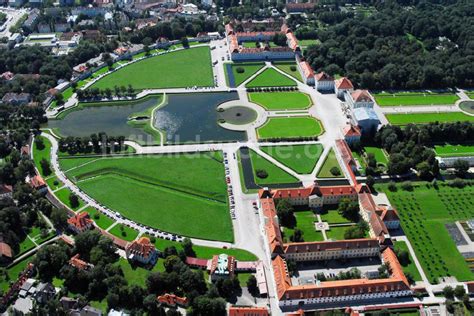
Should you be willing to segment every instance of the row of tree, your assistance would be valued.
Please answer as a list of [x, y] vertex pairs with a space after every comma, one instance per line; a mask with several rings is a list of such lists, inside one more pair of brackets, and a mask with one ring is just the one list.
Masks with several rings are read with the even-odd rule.
[[[60, 152], [64, 153], [68, 153], [69, 155], [82, 154], [103, 154], [116, 153], [125, 151], [127, 147], [124, 143], [126, 138], [123, 136], [116, 137], [110, 136], [103, 132], [97, 134], [93, 134], [88, 137], [73, 137], [71, 136], [64, 138], [59, 139], [58, 144], [58, 148]], [[38, 140], [39, 142], [42, 140]]]

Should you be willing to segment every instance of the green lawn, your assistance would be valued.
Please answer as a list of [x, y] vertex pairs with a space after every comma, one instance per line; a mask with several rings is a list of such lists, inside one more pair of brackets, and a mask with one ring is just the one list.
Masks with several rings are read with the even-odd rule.
[[462, 189], [448, 187], [443, 183], [439, 183], [439, 189], [427, 186], [425, 182], [420, 182], [411, 192], [405, 191], [400, 188], [395, 192], [389, 191], [385, 185], [377, 185], [377, 190], [383, 190], [387, 195], [391, 203], [399, 212], [403, 230], [410, 240], [418, 259], [423, 267], [424, 271], [431, 282], [440, 277], [447, 276], [455, 276], [458, 281], [472, 280], [474, 276], [464, 259], [457, 249], [444, 224], [456, 222], [458, 220], [467, 220], [474, 217], [474, 186], [467, 186]]
[[154, 267], [150, 271], [142, 267], [132, 267], [127, 260], [123, 258], [119, 258], [117, 265], [121, 267], [124, 274], [124, 276], [127, 281], [129, 285], [137, 285], [141, 287], [146, 287], [146, 279], [151, 272], [165, 271], [163, 264], [163, 259], [159, 258], [157, 262]]
[[299, 138], [315, 137], [321, 135], [323, 131], [321, 123], [315, 118], [308, 116], [303, 116], [299, 117], [270, 117], [265, 124], [257, 129], [257, 132], [259, 139], [284, 138], [298, 139]]
[[[236, 248], [229, 249], [225, 249], [210, 247], [195, 245], [193, 245], [193, 249], [195, 253], [197, 258], [207, 259], [211, 259], [214, 255], [218, 255], [224, 253], [233, 256], [238, 260], [245, 261], [254, 261], [258, 259], [255, 255], [245, 250]], [[178, 242], [157, 238], [155, 244], [156, 248], [162, 251], [167, 247], [175, 246], [177, 250], [182, 250], [182, 244]]]
[[[303, 80], [301, 74], [298, 69], [296, 63], [292, 62], [289, 63], [285, 62], [277, 62], [273, 64], [275, 65], [274, 66], [288, 74], [301, 82], [303, 82]], [[291, 70], [294, 69], [296, 70]]]
[[106, 229], [111, 226], [114, 222], [114, 220], [103, 214], [92, 206], [88, 206], [82, 211], [89, 213], [90, 216], [99, 227], [103, 229]]
[[424, 105], [450, 105], [455, 103], [459, 98], [456, 94], [452, 93], [400, 93], [394, 94], [382, 93], [380, 94], [373, 94], [378, 105], [381, 106], [401, 106]]
[[19, 248], [19, 252], [17, 255], [17, 256], [26, 252], [30, 250], [36, 246], [31, 239], [26, 236], [25, 235], [25, 239], [19, 244], [20, 250]]
[[349, 220], [345, 218], [341, 215], [339, 213], [337, 210], [330, 210], [323, 214], [320, 214], [322, 221], [328, 222], [330, 224], [334, 224], [347, 223], [351, 222]]
[[236, 274], [239, 281], [241, 287], [246, 287], [247, 285], [247, 281], [252, 274], [253, 273], [247, 272], [240, 272]]
[[[239, 86], [243, 82], [249, 78], [253, 75], [265, 65], [262, 63], [234, 63], [231, 65], [233, 76], [234, 74], [234, 80], [235, 86]], [[241, 68], [245, 71], [243, 73], [239, 73], [237, 72], [237, 68]], [[229, 74], [227, 74], [227, 67], [225, 66], [224, 68], [226, 72], [228, 78]]]
[[72, 157], [64, 158], [59, 157], [59, 163], [60, 167], [65, 173], [71, 169], [71, 168], [75, 168], [81, 165], [83, 165], [102, 158], [99, 156], [97, 157], [76, 158]]
[[437, 155], [443, 157], [469, 156], [470, 156], [474, 155], [474, 146], [472, 145], [463, 145], [459, 144], [457, 145], [447, 144], [445, 145], [436, 145], [434, 148]]
[[51, 161], [50, 156], [51, 146], [51, 142], [45, 137], [40, 135], [35, 137], [39, 138], [37, 139], [42, 139], [44, 144], [44, 148], [41, 150], [38, 149], [35, 142], [33, 142], [33, 154], [34, 162], [36, 167], [39, 171], [42, 177], [45, 177], [40, 163], [42, 159], [45, 159], [50, 162]]
[[297, 84], [295, 81], [278, 72], [278, 71], [272, 68], [269, 68], [265, 70], [252, 80], [246, 84], [246, 88], [261, 87], [269, 87], [290, 86], [296, 86]]
[[386, 118], [391, 124], [398, 125], [419, 124], [425, 124], [431, 122], [436, 122], [436, 121], [444, 123], [447, 122], [467, 121], [474, 122], [474, 116], [470, 116], [465, 114], [461, 112], [448, 112], [444, 113], [423, 113], [401, 114], [385, 114]]
[[111, 234], [120, 238], [127, 241], [131, 241], [135, 240], [139, 233], [139, 232], [125, 225], [121, 224], [117, 224], [112, 228], [109, 231]]
[[[337, 160], [335, 153], [333, 149], [331, 149], [331, 150], [326, 158], [317, 175], [317, 177], [322, 178], [340, 178], [344, 177], [340, 166]], [[340, 175], [338, 176], [334, 176], [330, 171], [332, 167], [337, 167], [340, 171]]]
[[64, 184], [54, 175], [53, 175], [46, 178], [46, 182], [49, 187], [53, 190], [60, 188]]
[[54, 192], [54, 195], [63, 203], [70, 208], [76, 211], [85, 205], [85, 202], [81, 199], [79, 197], [79, 206], [72, 208], [69, 198], [71, 191], [67, 188], [66, 187]]
[[[232, 223], [229, 215], [224, 170], [219, 153], [197, 153], [195, 154], [158, 155], [124, 157], [107, 157], [84, 164], [81, 158], [74, 158], [79, 168], [73, 169], [66, 173], [69, 178], [77, 183], [79, 187], [93, 198], [105, 205], [131, 219], [144, 224], [167, 231], [192, 237], [226, 241], [233, 241]], [[68, 160], [68, 167], [73, 167], [73, 163]]]
[[[254, 173], [254, 178], [256, 183], [260, 185], [272, 184], [279, 183], [289, 183], [298, 182], [298, 179], [289, 174], [272, 163], [266, 159], [262, 157], [252, 150], [250, 150], [250, 156]], [[266, 178], [259, 178], [256, 173], [257, 170], [265, 170], [269, 176]]]
[[409, 254], [409, 258], [410, 262], [405, 266], [402, 266], [404, 273], [408, 273], [412, 276], [415, 281], [422, 281], [422, 279], [420, 273], [417, 268], [410, 254], [407, 244], [403, 241], [396, 241], [395, 240], [394, 245], [395, 250], [404, 250], [408, 252]]
[[92, 87], [102, 89], [131, 84], [135, 90], [139, 90], [155, 88], [168, 88], [181, 87], [204, 86], [213, 86], [213, 77], [211, 63], [210, 51], [209, 47], [200, 47], [168, 53], [163, 55], [147, 58], [129, 65], [114, 72], [104, 77], [100, 80], [92, 85]]
[[377, 162], [377, 163], [381, 163], [385, 165], [387, 165], [388, 161], [387, 157], [385, 154], [383, 149], [376, 147], [364, 147], [364, 149], [366, 153], [366, 154], [373, 153]]
[[298, 40], [300, 47], [306, 47], [312, 45], [319, 45], [321, 42], [317, 39], [307, 39], [303, 40]]
[[341, 240], [345, 239], [344, 236], [345, 231], [349, 228], [351, 227], [349, 226], [339, 226], [337, 227], [330, 227], [330, 229], [326, 231], [326, 235], [328, 239]]
[[303, 233], [303, 237], [304, 241], [308, 242], [317, 241], [322, 241], [324, 240], [323, 236], [321, 232], [315, 230], [314, 222], [318, 220], [312, 211], [298, 211], [293, 213], [296, 219], [296, 227], [290, 228], [284, 227], [284, 233], [286, 241], [290, 243], [290, 237], [293, 233], [296, 228], [300, 229]]
[[312, 172], [323, 151], [323, 146], [320, 144], [313, 144], [309, 145], [302, 145], [280, 146], [273, 146], [261, 147], [261, 150], [268, 154], [286, 166], [292, 169], [296, 172], [300, 174], [308, 174]]
[[252, 92], [248, 94], [250, 101], [255, 103], [263, 107], [268, 110], [288, 110], [305, 109], [309, 108], [312, 104], [311, 98], [306, 94], [299, 92]]
[[13, 282], [17, 280], [18, 276], [26, 267], [29, 262], [32, 262], [33, 258], [34, 257], [28, 257], [19, 262], [13, 266], [7, 269], [6, 269], [8, 277], [6, 279], [3, 275], [1, 276], [0, 277], [0, 290], [4, 292], [8, 290], [10, 285], [10, 281]]

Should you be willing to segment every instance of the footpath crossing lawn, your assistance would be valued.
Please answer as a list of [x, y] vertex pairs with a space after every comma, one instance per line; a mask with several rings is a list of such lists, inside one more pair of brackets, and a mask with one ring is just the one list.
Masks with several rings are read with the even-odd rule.
[[[233, 241], [232, 223], [229, 215], [224, 171], [220, 153], [213, 152], [193, 154], [155, 155], [114, 158], [110, 157], [95, 160], [86, 164], [81, 163], [82, 158], [75, 158], [79, 167], [66, 173], [71, 180], [76, 182], [81, 189], [100, 203], [132, 220], [166, 231], [190, 237], [227, 241]], [[68, 161], [68, 166], [72, 167], [72, 162]]]
[[263, 87], [269, 87], [290, 86], [296, 86], [297, 84], [295, 81], [278, 72], [278, 71], [272, 68], [269, 68], [265, 70], [252, 80], [246, 84], [246, 88]]
[[386, 193], [392, 205], [398, 210], [403, 230], [409, 239], [422, 266], [430, 282], [434, 282], [438, 277], [453, 276], [459, 281], [472, 280], [474, 276], [463, 257], [458, 250], [445, 225], [461, 220], [468, 220], [474, 217], [474, 186], [467, 186], [462, 189], [449, 187], [444, 183], [438, 182], [438, 189], [425, 182], [418, 182], [411, 191], [404, 191], [399, 185], [396, 192], [391, 192], [386, 185], [377, 185], [375, 189]]
[[460, 144], [456, 145], [451, 144], [448, 144], [444, 145], [436, 145], [434, 148], [437, 155], [443, 157], [447, 157], [468, 156], [473, 156], [474, 154], [474, 145], [464, 145]]
[[27, 257], [13, 266], [7, 269], [6, 270], [6, 274], [8, 275], [8, 279], [6, 278], [2, 275], [0, 278], [0, 289], [4, 294], [9, 288], [9, 282], [12, 281], [16, 281], [20, 273], [26, 268], [27, 264], [33, 261], [33, 257]]
[[250, 101], [255, 103], [263, 107], [268, 110], [286, 110], [305, 109], [309, 108], [312, 104], [311, 98], [306, 94], [299, 92], [252, 92], [248, 94]]
[[394, 244], [394, 249], [397, 250], [404, 250], [408, 252], [409, 254], [409, 263], [402, 265], [402, 266], [404, 273], [408, 273], [412, 276], [414, 281], [422, 281], [422, 278], [410, 253], [407, 244], [403, 241], [395, 241]]
[[296, 221], [295, 227], [290, 228], [284, 227], [284, 236], [287, 242], [291, 242], [290, 240], [290, 236], [293, 235], [295, 229], [300, 229], [303, 233], [303, 238], [305, 242], [320, 241], [324, 240], [323, 236], [321, 232], [315, 230], [314, 222], [318, 220], [317, 219], [312, 211], [295, 211], [294, 214]]
[[309, 116], [303, 116], [299, 117], [270, 117], [264, 125], [257, 129], [258, 139], [281, 138], [291, 138], [289, 139], [307, 138], [319, 136], [323, 131], [321, 124], [317, 119]]
[[[234, 83], [236, 87], [249, 78], [264, 66], [264, 64], [262, 63], [234, 63], [230, 65], [231, 71], [234, 77]], [[230, 75], [228, 71], [227, 63], [224, 67], [225, 70], [227, 75], [228, 79]], [[244, 72], [240, 73], [236, 69], [240, 68], [244, 70]]]
[[210, 53], [209, 47], [197, 47], [164, 54], [144, 59], [122, 68], [104, 77], [92, 85], [93, 88], [114, 88], [114, 86], [128, 86], [130, 83], [134, 89], [139, 90], [157, 88], [170, 88], [200, 86], [213, 86], [213, 78]]
[[[276, 166], [272, 163], [266, 159], [262, 157], [252, 150], [251, 149], [250, 154], [253, 169], [255, 182], [259, 185], [273, 184], [280, 183], [289, 183], [298, 182], [298, 179], [289, 174], [285, 171]], [[263, 170], [269, 175], [265, 178], [261, 178], [257, 176], [257, 170]]]
[[456, 94], [452, 93], [399, 93], [395, 94], [383, 93], [378, 94], [373, 94], [378, 105], [381, 106], [402, 106], [425, 105], [451, 105], [455, 103], [459, 98]]
[[[343, 178], [344, 176], [342, 172], [341, 168], [337, 160], [334, 150], [331, 149], [331, 150], [326, 158], [317, 175], [317, 177], [322, 178]], [[337, 167], [340, 172], [340, 175], [333, 175], [330, 171], [333, 167]]]
[[401, 114], [385, 114], [386, 117], [391, 124], [398, 125], [419, 124], [426, 124], [430, 122], [436, 122], [436, 121], [444, 123], [447, 122], [467, 121], [474, 122], [474, 116], [470, 116], [465, 114], [461, 112], [448, 112], [444, 113], [423, 113]]
[[293, 62], [287, 63], [289, 62], [278, 62], [274, 63], [274, 66], [288, 74], [296, 79], [301, 82], [303, 82], [303, 80], [300, 72], [297, 67], [297, 65]]
[[98, 211], [98, 210], [90, 206], [88, 206], [81, 212], [86, 212], [89, 214], [90, 218], [94, 220], [94, 221], [100, 228], [105, 229], [106, 229], [111, 226], [114, 222], [114, 220]]
[[291, 169], [300, 174], [307, 174], [312, 172], [322, 153], [324, 148], [321, 144], [313, 144], [309, 145], [302, 145], [280, 146], [275, 146], [261, 147], [262, 151], [263, 151]]

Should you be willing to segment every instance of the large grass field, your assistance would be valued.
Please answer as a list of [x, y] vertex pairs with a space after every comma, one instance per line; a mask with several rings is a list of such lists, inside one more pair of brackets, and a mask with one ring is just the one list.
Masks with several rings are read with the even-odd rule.
[[296, 172], [300, 174], [307, 174], [312, 172], [324, 149], [321, 144], [312, 144], [310, 145], [302, 145], [280, 146], [275, 146], [261, 147], [262, 151], [263, 151], [286, 166], [292, 169]]
[[204, 86], [213, 86], [213, 78], [210, 53], [209, 47], [197, 47], [178, 51], [144, 59], [129, 65], [114, 72], [104, 77], [92, 85], [92, 87], [102, 89], [131, 84], [134, 89], [139, 90], [155, 88], [168, 88], [181, 87]]
[[[167, 231], [191, 237], [227, 241], [233, 241], [232, 223], [229, 216], [224, 172], [220, 152], [209, 153], [141, 156], [115, 158], [109, 157], [82, 162], [82, 158], [74, 158], [78, 167], [71, 170], [65, 174], [78, 185], [82, 190], [101, 203], [131, 219], [144, 224]], [[61, 159], [66, 161], [69, 168], [73, 166], [71, 159]]]
[[122, 224], [117, 224], [109, 230], [111, 234], [120, 238], [127, 241], [132, 241], [136, 239], [139, 233], [139, 232], [133, 229], [132, 228]]
[[437, 155], [443, 157], [447, 157], [468, 156], [473, 156], [474, 154], [474, 145], [464, 145], [460, 144], [456, 145], [452, 144], [447, 144], [443, 145], [436, 145], [434, 148]]
[[268, 68], [261, 73], [256, 77], [246, 84], [246, 88], [261, 87], [268, 87], [289, 86], [296, 86], [297, 84], [295, 81], [278, 72], [278, 71], [272, 68]]
[[403, 266], [402, 264], [402, 266], [404, 273], [408, 273], [412, 276], [414, 281], [422, 281], [422, 278], [410, 253], [407, 244], [403, 241], [395, 241], [394, 244], [394, 249], [397, 250], [404, 250], [408, 252], [409, 254], [409, 258], [410, 262], [407, 264]]
[[308, 242], [315, 241], [322, 241], [324, 240], [323, 236], [321, 232], [315, 230], [314, 222], [317, 221], [313, 211], [298, 211], [294, 213], [296, 221], [296, 225], [292, 228], [284, 227], [284, 233], [286, 241], [290, 243], [290, 237], [293, 233], [296, 228], [301, 230], [303, 233], [303, 237], [304, 241]]
[[[331, 149], [331, 150], [326, 158], [317, 175], [317, 177], [322, 178], [340, 178], [344, 177], [340, 166], [337, 160], [334, 150]], [[340, 171], [340, 175], [336, 176], [331, 173], [330, 171], [333, 167], [337, 167]]]
[[395, 94], [381, 93], [379, 94], [373, 94], [378, 105], [381, 106], [401, 106], [424, 105], [450, 105], [455, 103], [459, 98], [456, 94], [452, 93], [399, 93]]
[[51, 143], [46, 137], [40, 135], [35, 137], [42, 140], [44, 144], [44, 148], [40, 150], [41, 149], [38, 149], [35, 142], [33, 142], [33, 156], [35, 165], [38, 170], [43, 178], [45, 178], [45, 176], [41, 167], [40, 163], [42, 159], [46, 159], [49, 163], [51, 161], [50, 156], [51, 147]]
[[299, 92], [252, 92], [248, 94], [250, 102], [258, 104], [268, 110], [288, 110], [305, 109], [309, 108], [312, 104], [311, 98], [306, 94]]
[[303, 82], [303, 79], [300, 72], [297, 67], [296, 63], [292, 62], [276, 62], [275, 64], [274, 62], [274, 66], [288, 74], [294, 78], [301, 82]]
[[[232, 74], [233, 72], [235, 86], [238, 86], [253, 75], [265, 65], [262, 63], [235, 63], [231, 64]], [[245, 71], [242, 73], [237, 72], [237, 68], [241, 68]], [[228, 78], [229, 74], [227, 72], [227, 67], [224, 67], [225, 70]]]
[[321, 135], [323, 131], [321, 123], [315, 118], [308, 116], [303, 116], [299, 117], [270, 117], [264, 125], [257, 129], [258, 139], [281, 138], [294, 138], [315, 137]]
[[464, 259], [457, 249], [453, 240], [446, 229], [445, 224], [461, 220], [467, 220], [474, 217], [474, 186], [467, 186], [463, 189], [451, 188], [443, 183], [439, 184], [439, 189], [436, 189], [424, 182], [419, 182], [411, 192], [402, 190], [399, 186], [396, 192], [389, 191], [385, 185], [378, 185], [377, 190], [383, 190], [387, 195], [391, 203], [399, 212], [403, 230], [411, 242], [417, 257], [423, 267], [425, 273], [431, 282], [435, 282], [437, 278], [447, 276], [455, 276], [458, 281], [472, 280], [474, 276]]
[[419, 124], [426, 124], [430, 122], [436, 122], [436, 121], [444, 123], [446, 122], [469, 121], [474, 122], [474, 116], [470, 116], [465, 114], [461, 112], [447, 112], [445, 113], [423, 113], [401, 114], [385, 114], [387, 119], [391, 124], [398, 125]]
[[[279, 183], [287, 183], [298, 182], [298, 179], [289, 174], [272, 163], [266, 159], [262, 157], [252, 150], [251, 149], [250, 154], [253, 169], [255, 182], [260, 185], [272, 184]], [[267, 172], [268, 176], [265, 178], [261, 178], [257, 176], [257, 170], [263, 170]]]

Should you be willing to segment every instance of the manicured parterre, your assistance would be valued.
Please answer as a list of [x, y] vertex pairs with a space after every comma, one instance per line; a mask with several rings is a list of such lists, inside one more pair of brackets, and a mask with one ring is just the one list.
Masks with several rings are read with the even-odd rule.
[[274, 66], [288, 74], [301, 82], [303, 82], [303, 80], [301, 74], [298, 69], [296, 64], [293, 62], [277, 62], [273, 64], [275, 65]]
[[293, 139], [318, 136], [324, 132], [320, 122], [314, 118], [309, 116], [303, 116], [299, 117], [270, 117], [264, 125], [257, 129], [258, 139], [281, 138], [289, 138]]
[[470, 116], [465, 114], [461, 112], [447, 112], [445, 113], [422, 113], [400, 114], [385, 114], [386, 117], [391, 124], [398, 125], [419, 124], [425, 124], [431, 122], [446, 122], [469, 121], [474, 122], [474, 116]]
[[368, 154], [370, 153], [374, 154], [375, 160], [376, 158], [377, 163], [381, 163], [387, 166], [388, 160], [383, 149], [376, 147], [370, 147], [368, 146], [363, 148], [367, 155]]
[[443, 157], [469, 156], [470, 156], [474, 155], [474, 146], [472, 145], [458, 144], [459, 145], [451, 144], [446, 144], [444, 145], [436, 145], [434, 148], [437, 155]]
[[288, 167], [292, 169], [296, 172], [302, 174], [307, 174], [312, 172], [323, 151], [323, 146], [320, 144], [312, 144], [310, 145], [304, 145], [282, 146], [275, 146], [261, 147], [262, 151], [263, 151], [277, 160]]
[[309, 108], [312, 104], [311, 98], [306, 94], [299, 92], [252, 92], [248, 94], [250, 102], [258, 104], [268, 110], [288, 110], [305, 109]]
[[298, 211], [294, 213], [296, 221], [295, 227], [290, 228], [284, 227], [284, 236], [287, 242], [290, 242], [290, 236], [293, 235], [295, 229], [300, 229], [303, 233], [303, 237], [304, 241], [308, 242], [315, 241], [322, 241], [324, 240], [323, 236], [321, 232], [315, 230], [314, 222], [317, 221], [313, 211]]
[[[252, 150], [250, 152], [250, 156], [254, 173], [254, 178], [256, 183], [260, 185], [272, 184], [279, 183], [289, 183], [298, 182], [298, 180], [294, 177], [278, 167], [266, 159], [262, 157]], [[265, 178], [261, 178], [257, 176], [257, 170], [264, 170], [269, 176]]]
[[[337, 160], [334, 150], [331, 149], [331, 150], [326, 158], [317, 175], [317, 177], [324, 178], [339, 178], [343, 177], [343, 174], [340, 166]], [[340, 171], [340, 175], [338, 176], [333, 175], [330, 171], [333, 167], [337, 167]]]
[[256, 77], [246, 84], [246, 88], [263, 87], [268, 87], [289, 86], [296, 86], [297, 84], [295, 81], [278, 72], [278, 71], [272, 68], [268, 68], [261, 73]]
[[189, 87], [196, 86], [213, 86], [213, 79], [209, 47], [197, 47], [194, 48], [182, 50], [144, 59], [120, 69], [104, 77], [92, 85], [92, 87], [102, 89], [131, 84], [135, 90], [139, 90], [155, 88]]
[[[234, 77], [234, 82], [235, 86], [239, 86], [243, 82], [249, 78], [253, 75], [265, 65], [262, 63], [234, 63], [232, 64], [231, 65], [232, 73]], [[241, 68], [245, 71], [243, 73], [239, 73], [236, 68]], [[224, 67], [225, 70], [227, 75], [227, 79], [229, 77], [229, 73], [227, 73], [227, 67]]]
[[430, 93], [403, 93], [389, 94], [387, 93], [373, 94], [378, 105], [383, 106], [401, 106], [424, 105], [450, 105], [455, 103], [459, 98], [456, 94], [452, 93]]

